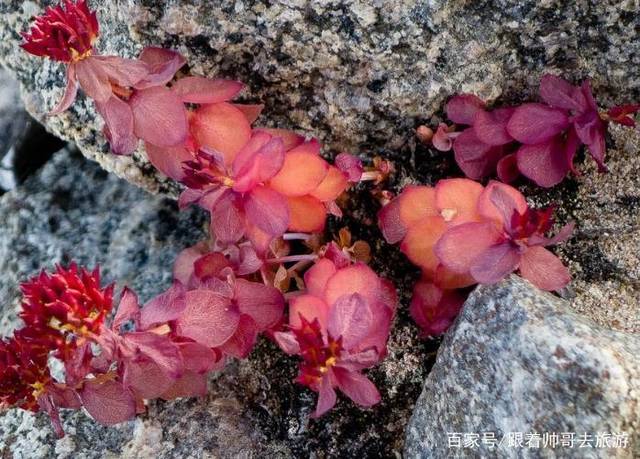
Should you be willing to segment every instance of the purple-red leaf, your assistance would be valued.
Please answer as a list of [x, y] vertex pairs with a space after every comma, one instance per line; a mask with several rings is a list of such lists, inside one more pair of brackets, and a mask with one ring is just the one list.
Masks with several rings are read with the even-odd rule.
[[502, 108], [490, 112], [483, 110], [479, 110], [474, 114], [473, 129], [478, 139], [484, 143], [493, 146], [500, 146], [511, 142], [514, 140], [507, 131], [507, 124], [516, 109], [512, 108]]
[[447, 117], [454, 122], [459, 124], [472, 125], [474, 117], [476, 112], [485, 108], [485, 103], [475, 95], [469, 94], [459, 94], [450, 99], [446, 106]]
[[541, 187], [551, 187], [561, 182], [570, 170], [566, 151], [562, 139], [555, 138], [540, 144], [532, 145], [522, 145], [517, 152], [517, 163], [518, 169], [521, 173]]
[[114, 425], [132, 419], [136, 413], [136, 406], [135, 401], [131, 393], [123, 387], [121, 383], [112, 380], [101, 383], [95, 380], [88, 380], [79, 394], [85, 408], [95, 420], [104, 425]]
[[180, 99], [166, 87], [155, 86], [147, 89], [135, 91], [129, 102], [134, 115], [134, 132], [140, 138], [151, 144], [162, 147], [173, 147], [184, 143], [187, 137], [187, 123], [186, 112]]
[[507, 131], [513, 138], [524, 144], [538, 144], [549, 140], [564, 130], [569, 127], [570, 122], [566, 112], [560, 109], [552, 108], [546, 105], [537, 103], [528, 103], [516, 108], [507, 125]]

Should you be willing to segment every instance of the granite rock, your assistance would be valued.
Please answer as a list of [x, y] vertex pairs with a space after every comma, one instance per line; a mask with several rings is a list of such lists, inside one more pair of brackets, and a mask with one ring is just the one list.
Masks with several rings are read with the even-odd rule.
[[[453, 457], [638, 457], [640, 451], [640, 336], [606, 329], [571, 311], [566, 301], [539, 291], [521, 278], [513, 276], [498, 285], [477, 288], [465, 304], [463, 311], [442, 342], [435, 365], [427, 379], [408, 427], [405, 454], [406, 458]], [[542, 448], [509, 446], [509, 434], [558, 433], [575, 432], [575, 447]], [[623, 448], [596, 448], [596, 434], [627, 434], [627, 445]], [[460, 435], [478, 433], [478, 447], [449, 447], [449, 439], [455, 442], [455, 433]], [[592, 449], [580, 448], [578, 438], [585, 433], [592, 435]], [[483, 432], [493, 433], [498, 441], [506, 439], [496, 447], [483, 440]]]
[[[470, 2], [463, 0], [281, 0], [225, 0], [212, 5], [203, 1], [106, 0], [89, 2], [99, 10], [102, 34], [98, 47], [101, 52], [134, 57], [146, 44], [176, 48], [188, 58], [192, 74], [237, 78], [249, 84], [244, 100], [265, 103], [267, 108], [259, 123], [297, 129], [322, 138], [333, 150], [347, 149], [364, 153], [413, 148], [413, 130], [416, 125], [440, 113], [445, 99], [458, 91], [473, 92], [489, 100], [510, 100], [534, 94], [541, 73], [555, 70], [572, 79], [592, 78], [594, 89], [603, 103], [623, 102], [640, 94], [640, 78], [634, 70], [640, 63], [640, 22], [636, 0], [525, 1], [485, 0]], [[0, 6], [0, 61], [15, 73], [23, 86], [26, 108], [59, 136], [76, 142], [84, 154], [120, 176], [149, 189], [175, 193], [176, 187], [149, 169], [142, 150], [127, 159], [110, 155], [92, 103], [81, 97], [69, 112], [45, 120], [44, 115], [61, 95], [65, 75], [61, 65], [25, 54], [19, 47], [19, 32], [28, 28], [30, 19], [55, 0], [4, 0]]]

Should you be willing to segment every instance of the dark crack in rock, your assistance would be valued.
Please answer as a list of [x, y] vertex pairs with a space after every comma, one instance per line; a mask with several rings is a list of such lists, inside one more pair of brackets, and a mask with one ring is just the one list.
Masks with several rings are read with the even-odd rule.
[[[566, 301], [539, 291], [520, 278], [513, 276], [498, 285], [477, 288], [467, 301], [462, 313], [444, 339], [438, 353], [437, 361], [428, 377], [407, 430], [406, 458], [474, 457], [548, 457], [631, 458], [640, 456], [640, 336], [608, 330], [573, 312]], [[509, 444], [509, 433], [543, 433], [575, 432], [575, 447], [540, 448], [518, 447]], [[596, 448], [596, 434], [627, 434], [627, 447]], [[477, 447], [450, 447], [448, 433], [454, 434], [476, 433], [481, 437]], [[579, 448], [579, 436], [585, 433], [592, 435], [592, 448]], [[498, 447], [482, 440], [484, 432], [493, 433], [498, 441], [505, 439]]]

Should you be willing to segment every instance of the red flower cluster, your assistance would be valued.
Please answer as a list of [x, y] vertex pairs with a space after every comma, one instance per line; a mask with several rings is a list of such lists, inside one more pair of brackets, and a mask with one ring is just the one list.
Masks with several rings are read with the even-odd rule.
[[544, 236], [553, 226], [552, 209], [536, 211], [529, 208], [523, 195], [513, 188], [499, 182], [492, 182], [486, 187], [468, 179], [449, 179], [439, 181], [435, 187], [410, 186], [379, 212], [379, 223], [387, 242], [401, 242], [401, 249], [411, 261], [422, 269], [422, 279], [415, 289], [410, 312], [426, 335], [436, 335], [445, 331], [457, 314], [465, 298], [465, 288], [478, 283], [496, 283], [515, 270], [535, 285], [544, 290], [559, 290], [571, 280], [568, 271], [557, 257], [543, 247], [568, 239], [574, 225], [566, 225], [553, 239]]
[[608, 123], [613, 122], [626, 126], [636, 126], [632, 116], [640, 109], [640, 105], [625, 105], [612, 108], [606, 112], [600, 112], [594, 99], [588, 79], [577, 88], [558, 76], [547, 74], [540, 81], [540, 95], [545, 103], [527, 103], [520, 106], [488, 110], [484, 102], [474, 95], [466, 94], [455, 96], [448, 103], [446, 109], [448, 118], [458, 125], [470, 126], [459, 133], [454, 128], [441, 123], [435, 134], [426, 127], [420, 127], [418, 134], [423, 141], [431, 141], [435, 148], [443, 151], [454, 150], [456, 161], [467, 177], [478, 180], [488, 176], [497, 170], [498, 177], [504, 182], [512, 182], [521, 174], [543, 187], [550, 187], [559, 183], [570, 171], [577, 173], [573, 164], [574, 157], [580, 145], [585, 144], [601, 171], [605, 171], [605, 139]]

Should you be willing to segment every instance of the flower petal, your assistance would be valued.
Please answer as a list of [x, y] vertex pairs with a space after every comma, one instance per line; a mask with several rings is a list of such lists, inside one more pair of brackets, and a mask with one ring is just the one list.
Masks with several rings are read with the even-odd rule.
[[261, 230], [271, 236], [278, 237], [284, 233], [289, 225], [289, 208], [286, 199], [280, 194], [264, 186], [258, 186], [245, 196], [244, 207], [247, 219]]
[[336, 267], [333, 262], [325, 258], [321, 258], [315, 262], [315, 264], [308, 270], [304, 273], [304, 279], [307, 290], [310, 294], [318, 297], [322, 297], [328, 280], [336, 273]]
[[84, 407], [91, 416], [98, 422], [104, 425], [114, 425], [132, 419], [136, 413], [135, 401], [131, 393], [123, 387], [121, 383], [114, 381], [106, 381], [101, 383], [95, 380], [87, 380], [79, 393]]
[[538, 144], [549, 140], [564, 130], [569, 127], [570, 122], [566, 112], [560, 109], [552, 108], [546, 105], [537, 103], [530, 103], [521, 105], [517, 108], [511, 117], [507, 125], [507, 131], [513, 138], [522, 143], [527, 144]]
[[[513, 212], [516, 209], [521, 215], [527, 210], [528, 205], [524, 196], [516, 189], [508, 185], [495, 181], [491, 181], [480, 196], [478, 200], [478, 213], [485, 219], [493, 221], [502, 226], [510, 223]], [[502, 193], [506, 194], [511, 198], [508, 202], [512, 204], [506, 208], [498, 209], [495, 203], [492, 199], [496, 189], [500, 189]]]
[[474, 259], [490, 247], [500, 241], [501, 235], [496, 228], [493, 223], [489, 222], [476, 223], [472, 222], [456, 226], [448, 229], [442, 236], [435, 246], [434, 251], [437, 257], [446, 268], [458, 273], [468, 273]]
[[186, 112], [181, 102], [174, 93], [165, 87], [156, 86], [146, 89], [136, 91], [129, 101], [134, 117], [134, 130], [136, 135], [149, 143], [162, 147], [178, 146], [184, 143], [187, 137], [188, 131]]
[[446, 108], [447, 117], [455, 123], [467, 125], [472, 125], [475, 114], [478, 110], [484, 109], [485, 105], [484, 101], [483, 101], [476, 96], [471, 94], [461, 94], [455, 96], [448, 101]]
[[199, 144], [211, 150], [219, 152], [223, 155], [225, 165], [230, 166], [239, 150], [251, 139], [251, 127], [244, 113], [229, 103], [223, 102], [222, 103], [212, 104], [202, 106], [196, 110], [192, 120], [192, 133]]
[[149, 160], [154, 167], [169, 177], [179, 181], [185, 177], [184, 171], [183, 162], [193, 160], [193, 154], [187, 150], [184, 146], [170, 147], [161, 147], [145, 142], [145, 149]]
[[308, 294], [304, 294], [292, 298], [289, 303], [289, 324], [292, 329], [298, 329], [302, 327], [300, 316], [304, 317], [308, 322], [313, 322], [314, 319], [318, 319], [322, 330], [326, 330], [329, 311], [329, 307], [321, 298]]
[[244, 89], [245, 85], [238, 81], [219, 79], [214, 80], [202, 77], [193, 76], [178, 79], [171, 88], [180, 98], [184, 103], [205, 104], [213, 104], [227, 101], [232, 99], [240, 92]]
[[417, 223], [409, 229], [401, 244], [400, 249], [409, 259], [413, 263], [418, 266], [431, 275], [434, 275], [439, 262], [434, 250], [435, 245], [447, 229], [447, 225], [444, 219], [439, 216], [434, 217], [427, 217]]
[[361, 263], [357, 264], [340, 269], [327, 281], [324, 296], [326, 303], [331, 306], [342, 296], [357, 293], [361, 295], [368, 303], [373, 304], [381, 300], [381, 284], [380, 279], [372, 269]]
[[310, 195], [323, 202], [333, 201], [344, 192], [348, 185], [347, 176], [335, 166], [330, 166], [325, 177], [315, 190]]
[[516, 109], [510, 107], [495, 110], [488, 112], [484, 110], [478, 110], [474, 116], [473, 129], [477, 137], [484, 143], [493, 146], [498, 146], [507, 144], [514, 140], [507, 131], [507, 124]]
[[287, 198], [290, 219], [288, 228], [290, 231], [316, 233], [321, 232], [324, 228], [326, 221], [326, 209], [322, 202], [310, 195], [305, 196], [293, 197]]
[[528, 280], [540, 289], [551, 291], [555, 290], [559, 290], [564, 287], [570, 282], [571, 278], [569, 271], [562, 263], [560, 259], [548, 250], [542, 247], [531, 247], [523, 254], [519, 269], [521, 276]]
[[532, 180], [539, 186], [548, 188], [558, 184], [565, 178], [570, 169], [562, 140], [558, 138], [555, 138], [543, 143], [532, 145], [522, 145], [518, 150], [516, 155], [518, 169], [523, 175]]
[[236, 331], [240, 318], [240, 313], [230, 307], [229, 299], [217, 293], [207, 290], [199, 289], [190, 291], [185, 294], [186, 307], [183, 313], [176, 322], [176, 332], [180, 335], [184, 336], [209, 347], [215, 347], [219, 346], [229, 339]]
[[569, 110], [579, 110], [584, 109], [580, 105], [578, 100], [574, 97], [577, 88], [565, 80], [553, 74], [546, 74], [541, 78], [539, 91], [541, 97], [545, 102], [553, 107]]
[[440, 180], [436, 185], [434, 192], [435, 198], [435, 206], [438, 212], [450, 226], [472, 221], [479, 221], [480, 217], [477, 211], [477, 204], [480, 196], [484, 189], [482, 185], [472, 180], [456, 178]]
[[145, 47], [139, 56], [139, 60], [147, 64], [149, 74], [142, 80], [134, 85], [138, 89], [144, 89], [153, 86], [162, 86], [172, 80], [176, 72], [186, 63], [186, 59], [179, 53], [170, 49], [155, 47]]
[[342, 337], [343, 341], [343, 345], [345, 349], [353, 349], [369, 334], [372, 327], [374, 318], [371, 309], [365, 299], [357, 293], [341, 296], [331, 307], [328, 318], [327, 329], [330, 335], [335, 338]]
[[49, 112], [49, 116], [53, 116], [63, 112], [69, 108], [73, 103], [77, 95], [78, 89], [78, 82], [76, 76], [75, 64], [70, 64], [67, 68], [66, 74], [67, 82], [66, 88], [63, 96], [56, 106]]
[[278, 173], [270, 180], [269, 185], [271, 188], [286, 196], [301, 196], [309, 194], [318, 187], [328, 173], [328, 164], [319, 154], [320, 146], [318, 142], [314, 139], [295, 148], [286, 153], [282, 167]]
[[128, 155], [136, 148], [138, 141], [134, 134], [134, 117], [131, 109], [129, 105], [117, 97], [112, 97], [104, 102], [96, 102], [96, 108], [105, 122], [105, 134], [110, 144], [112, 151], [116, 154]]
[[512, 245], [508, 242], [494, 245], [488, 248], [476, 257], [472, 262], [470, 268], [470, 273], [478, 283], [489, 284], [495, 283], [503, 279], [517, 268], [521, 258], [521, 256], [517, 248]]
[[370, 407], [380, 402], [381, 398], [380, 393], [372, 382], [365, 376], [357, 372], [350, 371], [336, 366], [333, 370], [339, 389], [354, 402], [359, 405], [365, 407]]

